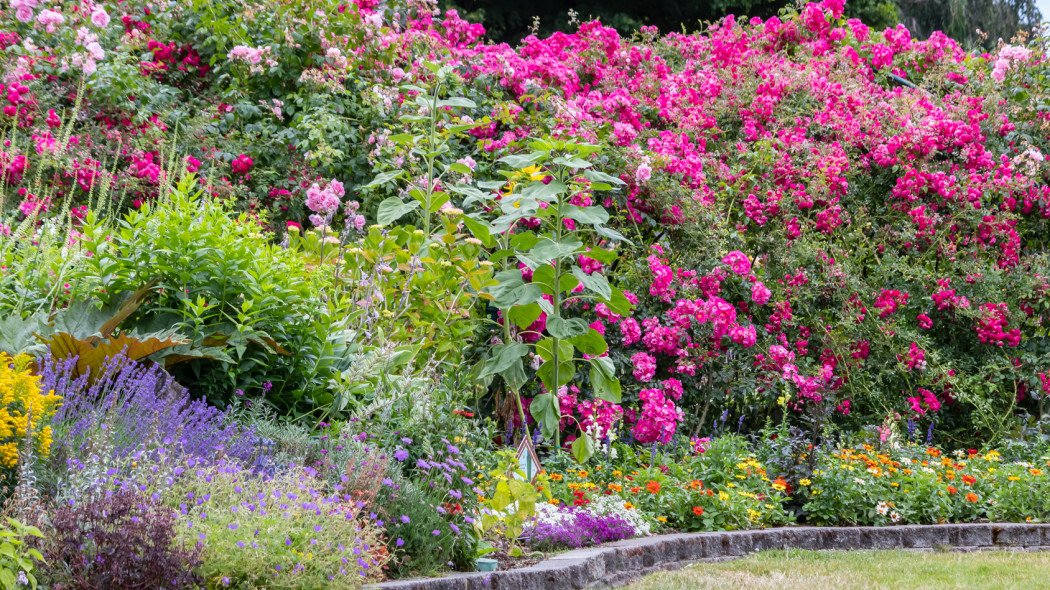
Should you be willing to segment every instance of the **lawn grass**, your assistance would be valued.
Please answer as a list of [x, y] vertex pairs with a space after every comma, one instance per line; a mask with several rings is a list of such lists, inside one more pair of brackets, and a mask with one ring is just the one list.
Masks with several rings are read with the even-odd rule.
[[1027, 553], [996, 551], [968, 553], [946, 552], [923, 553], [902, 551], [882, 551], [824, 552], [788, 550], [762, 552], [748, 558], [713, 564], [700, 564], [677, 571], [651, 575], [629, 586], [629, 590], [768, 590], [907, 589], [956, 589], [979, 590], [1025, 589], [1050, 589], [1050, 553]]

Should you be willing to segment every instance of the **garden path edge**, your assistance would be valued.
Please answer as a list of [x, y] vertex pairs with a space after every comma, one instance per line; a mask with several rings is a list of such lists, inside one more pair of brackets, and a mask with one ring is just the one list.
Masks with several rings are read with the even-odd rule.
[[1016, 523], [967, 523], [961, 524], [867, 527], [790, 527], [741, 531], [668, 534], [636, 538], [599, 546], [568, 551], [529, 567], [506, 571], [459, 573], [444, 577], [390, 581], [370, 586], [374, 590], [498, 590], [599, 589], [620, 587], [651, 573], [676, 569], [700, 562], [733, 559], [759, 551], [777, 549], [829, 550], [878, 550], [901, 549], [925, 551], [944, 549], [959, 551], [994, 550], [1033, 551], [1050, 550], [1050, 524]]

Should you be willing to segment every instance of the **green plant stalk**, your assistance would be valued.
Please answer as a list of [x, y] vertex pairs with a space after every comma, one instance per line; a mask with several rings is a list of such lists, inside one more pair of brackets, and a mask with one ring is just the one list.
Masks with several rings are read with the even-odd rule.
[[428, 152], [427, 153], [427, 182], [423, 214], [424, 230], [425, 240], [430, 241], [431, 208], [434, 186], [434, 172], [435, 154], [437, 109], [438, 99], [440, 92], [441, 82], [439, 81], [435, 84], [432, 96], [430, 111], [430, 122], [429, 133], [427, 141]]
[[[560, 339], [552, 334], [553, 385], [554, 389], [551, 393], [558, 420], [555, 426], [555, 448], [561, 448], [560, 437], [560, 422], [561, 418], [560, 407], [560, 401], [558, 396], [559, 384], [559, 355]], [[556, 258], [553, 291], [553, 308], [552, 317], [560, 318], [561, 304], [560, 279], [562, 272], [562, 266], [563, 258]], [[561, 215], [564, 195], [559, 195], [557, 209], [554, 217], [556, 242], [560, 243], [564, 226]]]
[[[514, 395], [516, 405], [521, 423], [525, 431], [526, 437], [531, 437], [523, 407], [520, 394], [517, 389], [508, 385], [507, 389]], [[510, 308], [502, 310], [503, 318], [504, 344], [510, 343], [512, 336], [511, 322], [509, 316]], [[502, 236], [506, 239], [502, 249], [510, 249], [510, 240], [509, 236], [512, 235], [513, 226]], [[510, 270], [510, 257], [505, 257], [502, 264], [504, 270]]]

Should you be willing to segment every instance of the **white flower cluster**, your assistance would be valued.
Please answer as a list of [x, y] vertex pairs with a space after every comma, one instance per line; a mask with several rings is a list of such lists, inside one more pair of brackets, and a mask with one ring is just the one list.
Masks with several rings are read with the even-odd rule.
[[571, 512], [564, 510], [560, 510], [558, 506], [545, 503], [537, 503], [536, 508], [536, 515], [533, 524], [540, 524], [555, 525], [564, 527], [568, 527], [574, 525], [575, 519]]
[[621, 497], [617, 495], [604, 495], [597, 498], [586, 506], [587, 509], [596, 514], [608, 516], [613, 515], [617, 516], [627, 522], [634, 528], [636, 536], [647, 536], [650, 532], [650, 524], [638, 509], [626, 509], [626, 501]]

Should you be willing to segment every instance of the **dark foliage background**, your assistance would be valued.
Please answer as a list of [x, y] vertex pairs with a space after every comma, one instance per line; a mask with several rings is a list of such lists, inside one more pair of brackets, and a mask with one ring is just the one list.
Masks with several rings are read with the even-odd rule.
[[[491, 40], [513, 44], [532, 32], [542, 35], [574, 29], [575, 22], [569, 11], [577, 15], [575, 20], [584, 21], [596, 18], [628, 35], [642, 26], [656, 26], [664, 33], [674, 30], [695, 31], [706, 21], [714, 21], [726, 15], [772, 17], [786, 4], [781, 0], [715, 0], [711, 1], [643, 0], [583, 1], [541, 0], [526, 3], [507, 0], [444, 0], [445, 8], [456, 8], [467, 20], [483, 22]], [[925, 38], [939, 29], [965, 45], [993, 48], [1000, 37], [1008, 42], [1019, 30], [1029, 30], [1040, 22], [1041, 15], [1033, 0], [850, 0], [846, 6], [846, 15], [858, 19], [877, 29], [903, 22], [916, 38]]]

